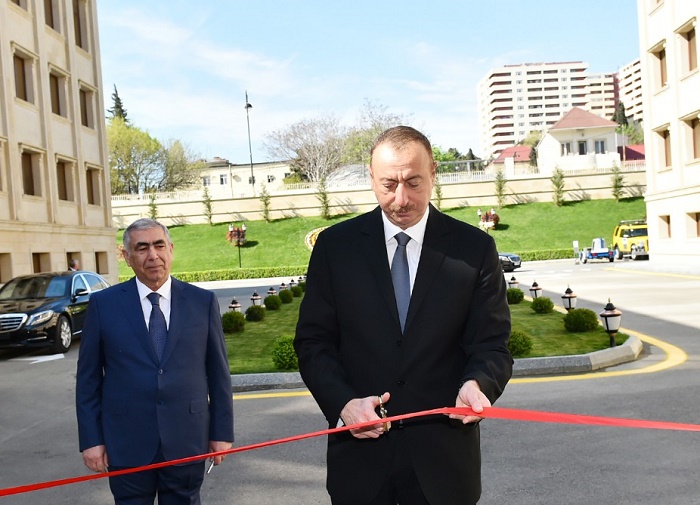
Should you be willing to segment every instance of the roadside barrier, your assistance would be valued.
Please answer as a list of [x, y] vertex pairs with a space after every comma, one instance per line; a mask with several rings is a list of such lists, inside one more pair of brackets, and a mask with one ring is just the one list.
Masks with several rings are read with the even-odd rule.
[[[476, 414], [468, 407], [447, 407], [388, 417], [380, 422], [393, 422], [405, 419], [435, 415], [445, 415], [478, 416], [487, 419], [495, 419], [546, 423], [569, 424], [626, 428], [651, 429], [700, 432], [700, 424], [692, 424], [584, 415], [492, 407], [487, 407], [481, 414]], [[233, 454], [345, 431], [375, 425], [378, 421], [370, 421], [352, 425], [318, 431], [234, 448], [224, 451], [193, 456], [185, 458], [116, 471], [69, 478], [0, 489], [0, 497], [14, 495], [109, 477], [150, 470], [172, 465], [194, 462], [216, 456]]]

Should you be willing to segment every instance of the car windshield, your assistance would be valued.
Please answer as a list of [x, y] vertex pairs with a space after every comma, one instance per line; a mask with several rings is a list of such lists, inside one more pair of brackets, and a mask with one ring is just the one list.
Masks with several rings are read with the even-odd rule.
[[28, 278], [20, 278], [14, 279], [7, 283], [0, 291], [0, 300], [47, 298], [64, 296], [69, 280], [70, 279], [62, 277], [30, 277]]
[[626, 232], [626, 234], [630, 237], [636, 237], [647, 236], [648, 234], [647, 228], [637, 228], [635, 229], [631, 229]]

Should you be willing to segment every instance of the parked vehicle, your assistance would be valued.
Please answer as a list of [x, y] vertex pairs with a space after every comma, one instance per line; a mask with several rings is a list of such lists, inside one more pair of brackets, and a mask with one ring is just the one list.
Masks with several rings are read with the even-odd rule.
[[648, 232], [646, 220], [626, 220], [620, 222], [615, 228], [613, 233], [612, 246], [614, 253], [616, 259], [620, 260], [627, 257], [633, 260], [644, 258], [648, 258], [649, 253], [648, 240]]
[[615, 260], [613, 251], [607, 248], [604, 238], [593, 238], [591, 247], [587, 247], [579, 253], [579, 258], [582, 263], [587, 263], [588, 260], [607, 260], [612, 263]]
[[515, 254], [511, 253], [504, 252], [504, 253], [499, 252], [499, 256], [504, 273], [505, 272], [512, 272], [521, 266], [521, 260], [520, 256]]
[[0, 290], [0, 347], [51, 347], [54, 352], [61, 353], [68, 351], [74, 338], [81, 336], [88, 302], [91, 294], [109, 286], [108, 282], [96, 273], [84, 271], [69, 271], [67, 272], [41, 273], [17, 277], [6, 283]]

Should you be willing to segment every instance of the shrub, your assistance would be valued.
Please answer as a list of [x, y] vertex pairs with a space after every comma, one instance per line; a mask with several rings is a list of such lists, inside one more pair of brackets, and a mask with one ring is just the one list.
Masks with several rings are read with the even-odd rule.
[[265, 307], [258, 305], [252, 305], [246, 309], [245, 316], [246, 321], [260, 321], [264, 320], [266, 311]]
[[280, 298], [281, 302], [287, 304], [292, 302], [294, 296], [290, 290], [286, 289], [279, 291], [278, 296]]
[[547, 297], [539, 297], [532, 300], [531, 306], [532, 310], [536, 313], [541, 314], [547, 314], [552, 312], [554, 305], [551, 299]]
[[524, 298], [524, 292], [518, 288], [508, 288], [506, 293], [507, 299], [509, 305], [518, 304], [522, 302]]
[[302, 289], [303, 292], [307, 291], [306, 290], [306, 281], [303, 281], [298, 283], [298, 287]]
[[281, 298], [277, 295], [268, 295], [264, 300], [264, 304], [266, 309], [271, 310], [279, 310], [282, 304]]
[[513, 330], [508, 344], [508, 348], [512, 356], [515, 358], [527, 356], [531, 352], [533, 345], [533, 341], [530, 335], [520, 330]]
[[298, 370], [298, 358], [293, 346], [294, 337], [290, 335], [282, 335], [275, 340], [272, 351], [272, 359], [276, 368], [282, 370]]
[[245, 317], [242, 312], [232, 311], [227, 311], [222, 316], [222, 323], [223, 329], [225, 333], [236, 333], [244, 331], [245, 325]]
[[584, 332], [593, 330], [598, 327], [598, 321], [596, 313], [590, 309], [576, 308], [568, 312], [564, 319], [564, 324], [567, 331], [572, 332]]
[[293, 297], [301, 297], [303, 293], [303, 290], [298, 285], [290, 288], [291, 294], [292, 292]]

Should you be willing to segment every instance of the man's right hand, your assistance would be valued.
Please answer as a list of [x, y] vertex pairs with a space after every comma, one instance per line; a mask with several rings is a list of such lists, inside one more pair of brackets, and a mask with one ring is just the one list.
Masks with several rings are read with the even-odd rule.
[[108, 465], [108, 459], [105, 446], [103, 445], [99, 445], [84, 450], [82, 454], [85, 465], [91, 470], [98, 473], [103, 473], [107, 471]]
[[[376, 410], [380, 403], [378, 396], [369, 396], [371, 397], [353, 399], [348, 402], [340, 413], [340, 417], [346, 426], [371, 421], [381, 421], [381, 418], [377, 415]], [[351, 429], [350, 432], [355, 438], [377, 438], [384, 433], [384, 423], [380, 422], [378, 424], [356, 429]], [[390, 393], [386, 392], [381, 397], [382, 403], [386, 404], [390, 398]]]

